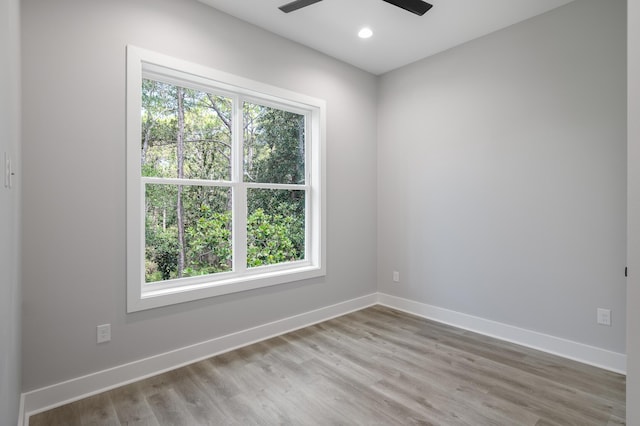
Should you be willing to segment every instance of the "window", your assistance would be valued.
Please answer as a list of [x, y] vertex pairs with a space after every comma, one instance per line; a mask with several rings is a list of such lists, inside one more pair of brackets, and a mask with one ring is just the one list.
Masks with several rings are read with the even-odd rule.
[[324, 102], [319, 100], [130, 46], [127, 51], [127, 304], [129, 312], [315, 277], [324, 275], [324, 223], [323, 160]]

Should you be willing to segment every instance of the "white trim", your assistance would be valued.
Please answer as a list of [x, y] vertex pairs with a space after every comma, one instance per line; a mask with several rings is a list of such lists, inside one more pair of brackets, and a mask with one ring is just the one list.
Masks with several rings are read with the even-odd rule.
[[[326, 101], [161, 54], [129, 45], [127, 49], [126, 113], [127, 163], [127, 294], [126, 305], [128, 313], [190, 301], [324, 276], [326, 272], [325, 163]], [[224, 93], [233, 99], [234, 128], [232, 132], [232, 174], [230, 182], [141, 177], [140, 162], [140, 134], [141, 86], [143, 78], [155, 78], [174, 84], [215, 93]], [[144, 276], [144, 189], [146, 183], [232, 187], [233, 271], [147, 283]], [[305, 116], [305, 184], [301, 185], [244, 182], [242, 146], [243, 129], [242, 106], [245, 100], [258, 104], [285, 109]], [[305, 192], [305, 258], [303, 262], [287, 262], [263, 268], [247, 268], [246, 263], [246, 214], [246, 189], [255, 188], [297, 190]]]
[[22, 394], [21, 415], [24, 419], [24, 426], [28, 425], [29, 416], [130, 383], [168, 371], [242, 347], [356, 311], [375, 305], [377, 301], [376, 293], [361, 297], [293, 316], [182, 348], [76, 378]]
[[245, 276], [247, 269], [247, 197], [247, 191], [244, 180], [244, 155], [243, 151], [244, 139], [244, 122], [245, 124], [243, 101], [242, 96], [234, 93], [232, 104], [232, 145], [231, 156], [232, 160], [231, 169], [231, 178], [235, 185], [232, 195], [232, 258], [233, 272], [241, 276]]
[[489, 320], [382, 293], [368, 295], [272, 322], [122, 365], [24, 393], [21, 398], [19, 426], [28, 426], [28, 417], [96, 394], [242, 347], [378, 304], [470, 331], [507, 341], [622, 374], [626, 372], [626, 355]]
[[20, 397], [19, 408], [18, 417], [18, 421], [17, 426], [28, 426], [28, 416], [25, 416], [25, 412], [24, 408], [25, 404], [25, 395], [23, 392]]
[[188, 186], [203, 186], [220, 187], [233, 188], [236, 184], [235, 182], [229, 181], [212, 180], [194, 179], [190, 178], [188, 179], [152, 177], [148, 177], [142, 176], [139, 181], [143, 184], [166, 184]]
[[527, 347], [622, 374], [626, 374], [626, 355], [573, 341], [474, 316], [378, 292], [378, 304], [435, 321]]

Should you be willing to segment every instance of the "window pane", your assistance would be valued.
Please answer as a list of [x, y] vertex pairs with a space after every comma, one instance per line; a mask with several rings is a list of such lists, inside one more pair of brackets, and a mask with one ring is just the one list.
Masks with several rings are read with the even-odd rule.
[[142, 110], [141, 149], [142, 175], [159, 177], [222, 180], [231, 180], [231, 127], [232, 105], [231, 99], [196, 90], [183, 88], [166, 83], [144, 79], [142, 86]]
[[250, 103], [244, 103], [243, 107], [244, 125], [244, 182], [295, 184], [305, 184], [305, 116], [294, 113]]
[[229, 271], [232, 269], [231, 205], [231, 189], [222, 187], [194, 186], [182, 186], [159, 184], [146, 184], [145, 191], [145, 281], [150, 282]]
[[305, 259], [305, 190], [286, 190], [256, 189], [250, 188], [247, 193], [248, 203], [247, 236], [247, 266], [251, 267], [274, 264]]

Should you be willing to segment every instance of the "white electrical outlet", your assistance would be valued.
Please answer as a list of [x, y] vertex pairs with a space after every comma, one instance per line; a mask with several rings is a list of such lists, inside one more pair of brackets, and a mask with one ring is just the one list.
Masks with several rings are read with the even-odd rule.
[[598, 308], [597, 311], [597, 323], [602, 325], [611, 326], [611, 310], [609, 309]]
[[97, 343], [102, 343], [107, 342], [111, 340], [111, 325], [109, 324], [104, 324], [102, 325], [98, 325], [97, 328]]
[[398, 283], [400, 280], [400, 275], [398, 271], [393, 271], [393, 282], [394, 282]]

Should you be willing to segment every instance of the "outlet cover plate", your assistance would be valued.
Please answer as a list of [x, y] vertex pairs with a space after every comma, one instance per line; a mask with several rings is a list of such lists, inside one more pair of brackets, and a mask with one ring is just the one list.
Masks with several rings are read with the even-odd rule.
[[98, 325], [97, 328], [97, 344], [101, 343], [108, 342], [111, 340], [111, 328], [110, 324], [104, 324], [102, 325]]
[[597, 311], [597, 323], [601, 325], [610, 326], [611, 326], [611, 311], [610, 309], [598, 308]]

